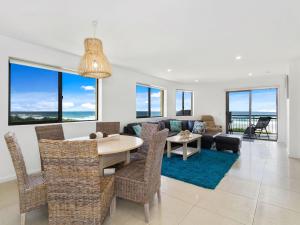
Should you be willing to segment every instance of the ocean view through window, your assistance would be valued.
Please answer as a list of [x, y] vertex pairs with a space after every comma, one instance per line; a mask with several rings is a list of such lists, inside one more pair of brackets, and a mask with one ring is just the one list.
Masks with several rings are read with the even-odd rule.
[[136, 87], [136, 117], [139, 118], [160, 117], [162, 117], [164, 108], [163, 106], [164, 102], [163, 101], [164, 95], [164, 91], [161, 89], [153, 87], [137, 84]]
[[192, 114], [192, 108], [193, 96], [193, 92], [191, 91], [180, 90], [176, 90], [176, 116], [191, 116]]
[[[236, 91], [228, 91], [226, 95], [226, 127], [228, 133], [239, 133], [244, 135], [244, 137], [249, 136], [253, 138], [264, 140], [277, 140], [278, 134], [278, 92], [277, 88], [266, 88], [264, 89], [255, 89]], [[260, 131], [255, 134], [251, 135], [246, 132], [248, 127], [251, 126], [255, 127], [259, 120], [263, 119], [265, 118], [269, 118], [268, 121], [269, 121], [265, 129], [261, 133]]]
[[9, 125], [35, 124], [44, 123], [53, 123], [97, 120], [97, 80], [93, 78], [87, 78], [68, 72], [63, 72], [56, 69], [55, 67], [51, 68], [50, 67], [44, 68], [38, 65], [36, 66], [31, 64], [17, 63], [14, 61], [10, 62], [9, 103]]
[[68, 73], [62, 73], [62, 94], [63, 98], [62, 107], [62, 119], [64, 122], [71, 121], [94, 120], [96, 120], [96, 100], [97, 102], [96, 94], [96, 90], [97, 84], [96, 79], [84, 77]]

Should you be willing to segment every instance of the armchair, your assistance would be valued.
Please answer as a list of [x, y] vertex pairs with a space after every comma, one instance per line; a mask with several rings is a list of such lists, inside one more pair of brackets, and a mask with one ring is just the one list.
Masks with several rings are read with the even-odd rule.
[[216, 125], [214, 120], [213, 116], [209, 115], [203, 115], [201, 119], [202, 121], [206, 123], [206, 128], [207, 132], [222, 132], [222, 126], [220, 125]]

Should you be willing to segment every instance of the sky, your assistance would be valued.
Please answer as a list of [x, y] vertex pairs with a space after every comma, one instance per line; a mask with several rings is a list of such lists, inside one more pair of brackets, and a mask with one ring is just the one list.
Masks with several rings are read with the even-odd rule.
[[[11, 64], [11, 111], [58, 111], [58, 72], [54, 71], [15, 64]], [[65, 73], [63, 73], [63, 111], [95, 111], [96, 99], [95, 91], [96, 87], [96, 79], [83, 77], [76, 75]]]
[[[269, 88], [271, 89], [264, 89], [252, 90], [252, 112], [276, 112], [277, 96], [277, 89], [273, 88]], [[250, 92], [246, 91], [242, 91], [238, 92], [231, 92], [229, 95], [229, 111], [233, 112], [236, 111], [249, 111], [249, 98]]]
[[[188, 91], [184, 92], [184, 109], [187, 110], [191, 110], [192, 102], [192, 92], [186, 92]], [[179, 90], [178, 90], [176, 92], [176, 111], [178, 111], [182, 110], [182, 97], [183, 91]]]
[[[136, 85], [136, 110], [139, 111], [148, 111], [148, 87], [147, 87], [140, 85]], [[158, 112], [160, 111], [161, 99], [161, 90], [156, 88], [151, 88], [151, 111], [154, 112]]]
[[[136, 110], [139, 111], [148, 111], [148, 87], [140, 85], [136, 85]], [[161, 99], [161, 93], [160, 89], [155, 88], [151, 88], [151, 111], [155, 111], [156, 112], [160, 111]], [[176, 111], [182, 110], [182, 91], [176, 91]], [[191, 99], [192, 92], [185, 92], [184, 101], [185, 99], [185, 109], [191, 109], [192, 102]]]

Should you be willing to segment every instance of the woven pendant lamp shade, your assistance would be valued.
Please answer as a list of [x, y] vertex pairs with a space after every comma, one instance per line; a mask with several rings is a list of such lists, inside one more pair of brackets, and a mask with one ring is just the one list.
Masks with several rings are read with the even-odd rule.
[[84, 42], [85, 52], [81, 60], [78, 70], [79, 70], [79, 74], [86, 77], [90, 77], [100, 79], [105, 78], [111, 76], [112, 72], [111, 66], [109, 62], [103, 52], [102, 41], [96, 38], [87, 38]]

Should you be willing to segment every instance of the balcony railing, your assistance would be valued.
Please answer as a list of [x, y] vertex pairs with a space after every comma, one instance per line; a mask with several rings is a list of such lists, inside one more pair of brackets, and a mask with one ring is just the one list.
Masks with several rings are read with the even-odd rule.
[[[247, 128], [249, 126], [249, 116], [245, 115], [232, 115], [231, 121], [232, 119], [231, 127], [231, 131], [235, 133], [244, 133], [244, 132]], [[260, 117], [271, 117], [270, 123], [269, 124], [266, 128], [271, 137], [274, 137], [271, 139], [277, 139], [277, 116], [271, 115], [251, 115], [251, 121], [250, 123], [254, 125], [255, 126]], [[262, 134], [266, 134], [266, 131], [263, 131]]]

